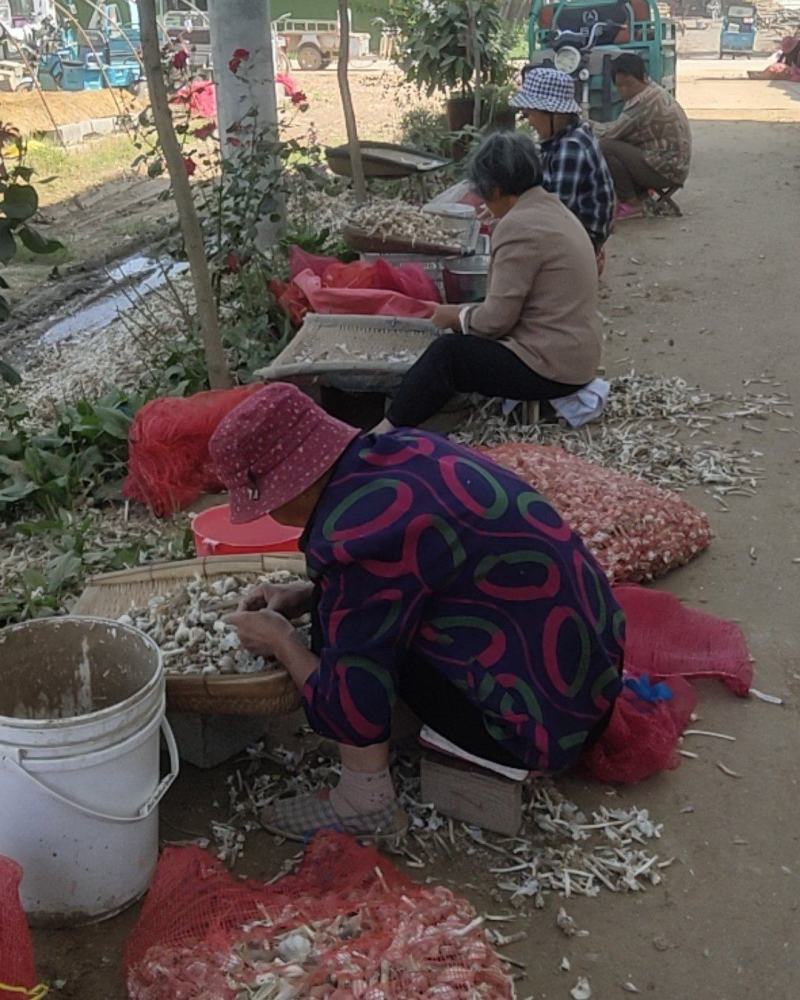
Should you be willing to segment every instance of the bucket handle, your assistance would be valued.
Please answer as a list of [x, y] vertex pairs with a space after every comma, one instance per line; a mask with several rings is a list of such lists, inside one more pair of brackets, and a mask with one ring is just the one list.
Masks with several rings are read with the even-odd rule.
[[174, 734], [166, 718], [161, 721], [160, 727], [168, 749], [170, 760], [170, 770], [162, 779], [152, 794], [134, 816], [121, 816], [103, 813], [94, 810], [62, 795], [48, 786], [22, 766], [22, 752], [18, 750], [14, 756], [0, 757], [0, 762], [6, 761], [20, 772], [23, 776], [51, 798], [60, 802], [91, 818], [118, 823], [135, 823], [147, 818], [157, 806], [179, 773], [179, 754]]

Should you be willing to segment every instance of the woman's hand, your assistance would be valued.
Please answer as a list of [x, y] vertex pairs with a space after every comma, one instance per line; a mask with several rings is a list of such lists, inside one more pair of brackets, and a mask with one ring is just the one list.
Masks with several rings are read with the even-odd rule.
[[300, 581], [294, 583], [284, 584], [261, 583], [250, 589], [241, 600], [237, 610], [241, 612], [253, 612], [265, 609], [279, 614], [290, 620], [298, 618], [309, 610], [314, 586], [310, 583]]
[[457, 304], [438, 305], [431, 319], [431, 321], [440, 329], [447, 329], [460, 330], [460, 325], [459, 318], [462, 306]]
[[263, 609], [255, 611], [237, 611], [224, 617], [225, 623], [237, 629], [242, 646], [255, 655], [274, 655], [286, 669], [301, 692], [309, 676], [319, 668], [319, 659], [308, 647], [300, 634], [283, 615], [271, 610]]
[[263, 656], [275, 656], [282, 660], [281, 653], [297, 632], [284, 616], [274, 611], [263, 609], [255, 611], [240, 611], [224, 616], [223, 621], [237, 629], [241, 645], [252, 654]]

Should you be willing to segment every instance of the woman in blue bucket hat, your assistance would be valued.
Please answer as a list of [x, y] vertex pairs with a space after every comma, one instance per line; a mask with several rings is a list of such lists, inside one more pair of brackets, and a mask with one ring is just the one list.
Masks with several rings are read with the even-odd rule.
[[615, 196], [612, 177], [591, 127], [580, 120], [580, 107], [575, 97], [575, 83], [568, 73], [551, 68], [535, 67], [524, 73], [522, 87], [511, 100], [511, 105], [521, 110], [540, 138], [544, 187], [555, 194], [578, 218], [586, 230], [599, 257], [608, 237], [613, 217]]

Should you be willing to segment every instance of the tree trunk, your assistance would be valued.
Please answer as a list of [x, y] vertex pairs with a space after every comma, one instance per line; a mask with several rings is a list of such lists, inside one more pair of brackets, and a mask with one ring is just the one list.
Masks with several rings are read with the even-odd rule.
[[174, 129], [162, 67], [156, 19], [155, 0], [137, 0], [139, 9], [142, 52], [152, 111], [159, 139], [170, 175], [173, 194], [190, 269], [210, 386], [215, 389], [231, 387], [232, 382], [220, 336], [215, 302], [201, 228], [180, 146]]
[[479, 131], [481, 124], [481, 102], [482, 98], [481, 87], [481, 51], [477, 20], [479, 9], [477, 2], [469, 2], [468, 7], [468, 12], [473, 63], [474, 63], [474, 92], [473, 127]]
[[366, 183], [354, 109], [349, 85], [348, 72], [350, 48], [350, 27], [347, 0], [338, 0], [340, 35], [340, 45], [338, 59], [338, 80], [347, 132], [353, 184], [356, 202], [360, 204], [366, 201]]

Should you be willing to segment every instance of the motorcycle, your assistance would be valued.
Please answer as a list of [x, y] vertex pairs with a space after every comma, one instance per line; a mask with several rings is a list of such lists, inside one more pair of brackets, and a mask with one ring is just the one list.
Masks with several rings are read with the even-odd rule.
[[555, 68], [569, 74], [580, 86], [580, 101], [583, 117], [588, 119], [590, 108], [590, 81], [592, 76], [591, 55], [596, 46], [606, 46], [605, 54], [608, 54], [607, 46], [612, 45], [619, 32], [627, 26], [610, 21], [597, 21], [590, 26], [586, 25], [577, 30], [554, 30], [550, 33], [548, 41], [554, 54], [553, 63]]

